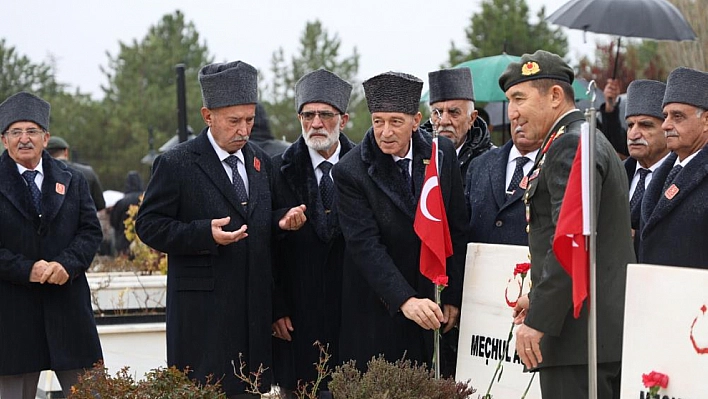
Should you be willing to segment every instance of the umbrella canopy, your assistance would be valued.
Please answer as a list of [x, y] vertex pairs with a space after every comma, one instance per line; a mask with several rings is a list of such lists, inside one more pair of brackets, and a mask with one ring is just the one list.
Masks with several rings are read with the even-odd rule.
[[575, 29], [598, 33], [629, 37], [679, 41], [696, 39], [696, 34], [678, 9], [672, 4], [666, 0], [571, 0], [546, 18], [549, 22]]
[[[504, 54], [501, 55], [486, 57], [464, 62], [453, 67], [456, 68], [469, 68], [472, 74], [475, 102], [481, 102], [485, 103], [506, 101], [505, 95], [499, 86], [498, 79], [511, 62], [519, 62], [521, 57]], [[573, 86], [574, 87], [576, 100], [582, 99], [586, 99], [585, 88], [580, 84], [574, 81]], [[429, 92], [426, 91], [421, 98], [421, 102], [428, 102], [429, 96]]]

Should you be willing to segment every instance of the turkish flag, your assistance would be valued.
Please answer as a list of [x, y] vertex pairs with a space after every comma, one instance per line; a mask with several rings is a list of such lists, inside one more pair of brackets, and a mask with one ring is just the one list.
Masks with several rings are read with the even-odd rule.
[[439, 175], [437, 157], [438, 138], [433, 138], [432, 151], [430, 162], [427, 166], [424, 183], [418, 203], [414, 224], [414, 230], [421, 240], [420, 267], [421, 273], [433, 282], [440, 276], [446, 276], [446, 260], [453, 252], [448, 223], [439, 182]]
[[584, 219], [590, 215], [583, 200], [583, 192], [586, 188], [583, 182], [584, 169], [582, 165], [581, 143], [579, 142], [575, 157], [571, 169], [553, 240], [553, 250], [557, 259], [561, 265], [572, 278], [572, 295], [575, 319], [579, 317], [583, 302], [588, 297], [589, 271], [588, 251], [584, 234]]

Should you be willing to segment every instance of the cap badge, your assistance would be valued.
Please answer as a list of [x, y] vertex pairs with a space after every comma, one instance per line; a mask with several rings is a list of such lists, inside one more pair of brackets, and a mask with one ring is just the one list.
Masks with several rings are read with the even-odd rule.
[[522, 66], [522, 69], [521, 74], [525, 76], [529, 76], [534, 75], [540, 72], [540, 68], [538, 64], [537, 63], [533, 61], [529, 61]]

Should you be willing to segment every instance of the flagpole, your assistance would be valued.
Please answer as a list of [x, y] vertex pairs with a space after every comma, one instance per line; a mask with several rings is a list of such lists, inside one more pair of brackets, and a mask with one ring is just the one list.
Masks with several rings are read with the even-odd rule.
[[[436, 380], [441, 378], [440, 351], [440, 329], [436, 329], [434, 332], [434, 371]], [[440, 290], [437, 285], [433, 282], [435, 294], [435, 300], [436, 304], [441, 305], [441, 295]], [[437, 131], [431, 117], [432, 130], [432, 134], [433, 140], [437, 140], [438, 135]], [[438, 119], [442, 117], [439, 113], [440, 112], [436, 110]], [[435, 165], [437, 170], [439, 170], [439, 165]], [[437, 163], [439, 162], [438, 157], [435, 157]], [[431, 158], [434, 156], [431, 154]]]
[[589, 123], [588, 147], [589, 181], [588, 193], [589, 193], [588, 203], [589, 213], [589, 238], [587, 235], [585, 240], [589, 240], [589, 294], [588, 337], [588, 359], [589, 399], [597, 399], [597, 327], [596, 323], [597, 317], [596, 295], [597, 291], [596, 282], [596, 206], [595, 188], [596, 180], [596, 111], [594, 107], [596, 82], [593, 79], [588, 86], [588, 92], [590, 99], [590, 107], [585, 111], [585, 116]]

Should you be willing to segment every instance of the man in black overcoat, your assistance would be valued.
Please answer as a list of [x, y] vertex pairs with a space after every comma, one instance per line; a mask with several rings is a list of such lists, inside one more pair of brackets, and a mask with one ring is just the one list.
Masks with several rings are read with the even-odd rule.
[[49, 139], [50, 104], [30, 93], [22, 92], [10, 97], [0, 105], [0, 129], [6, 150], [0, 157], [0, 211], [3, 224], [0, 230], [0, 398], [34, 399], [41, 370], [54, 370], [67, 398], [80, 374], [103, 357], [93, 314], [90, 291], [85, 274], [101, 242], [102, 235], [94, 204], [89, 192], [89, 187], [83, 175], [50, 156], [44, 149]]
[[[325, 69], [319, 69], [303, 76], [295, 85], [296, 108], [303, 135], [283, 153], [273, 158], [273, 208], [277, 214], [283, 214], [292, 207], [305, 203], [308, 222], [299, 230], [286, 232], [276, 236], [274, 266], [276, 289], [274, 296], [274, 372], [280, 387], [293, 391], [298, 381], [307, 382], [317, 380], [315, 365], [320, 357], [319, 347], [313, 345], [316, 341], [326, 346], [333, 365], [338, 363], [338, 347], [341, 301], [342, 267], [344, 255], [344, 240], [338, 223], [331, 169], [355, 145], [342, 132], [350, 118], [347, 112], [352, 86], [335, 74]], [[321, 389], [327, 389], [326, 382]]]
[[[517, 312], [516, 350], [526, 368], [539, 370], [542, 395], [549, 398], [588, 398], [588, 305], [584, 306], [578, 318], [573, 317], [572, 284], [570, 276], [559, 263], [552, 249], [556, 227], [569, 176], [580, 138], [581, 127], [585, 121], [583, 113], [575, 108], [573, 88], [574, 72], [559, 55], [540, 50], [532, 54], [524, 54], [519, 62], [510, 64], [498, 80], [509, 101], [509, 119], [530, 138], [545, 138], [530, 174], [524, 200], [527, 206], [532, 287], [528, 296], [519, 301]], [[631, 239], [626, 173], [611, 144], [600, 132], [595, 130], [597, 183], [594, 192], [597, 199], [597, 291], [597, 352], [598, 398], [619, 397], [626, 266], [635, 260]]]
[[708, 225], [708, 73], [701, 71], [680, 67], [671, 72], [668, 78], [666, 90], [663, 100], [663, 113], [665, 117], [662, 127], [666, 135], [667, 147], [673, 152], [656, 172], [644, 196], [641, 212], [639, 254], [639, 261], [645, 263], [703, 268], [708, 268], [708, 248], [706, 235]]
[[666, 143], [666, 139], [662, 126], [664, 119], [662, 105], [666, 84], [662, 82], [647, 80], [635, 80], [628, 86], [626, 102], [627, 145], [630, 156], [623, 162], [628, 176], [631, 222], [636, 254], [638, 250], [640, 214], [642, 201], [645, 191], [652, 179], [654, 174], [668, 157], [669, 153]]
[[431, 137], [418, 128], [421, 118], [417, 108], [423, 81], [411, 75], [389, 72], [374, 77], [364, 82], [364, 89], [373, 124], [360, 144], [344, 156], [334, 170], [340, 224], [346, 243], [342, 296], [342, 320], [340, 346], [340, 360], [355, 359], [358, 368], [363, 369], [372, 357], [383, 354], [389, 362], [404, 357], [430, 366], [433, 352], [433, 329], [450, 330], [457, 322], [461, 300], [462, 270], [466, 252], [466, 215], [460, 174], [453, 145], [447, 138], [439, 139], [440, 185], [449, 223], [454, 255], [447, 259], [448, 286], [442, 293], [442, 307], [434, 303], [434, 284], [421, 274], [419, 262], [421, 243], [413, 228], [417, 202], [423, 183], [426, 165], [431, 157]]
[[[207, 65], [200, 70], [199, 77], [203, 100], [202, 116], [208, 127], [192, 140], [181, 144], [157, 157], [136, 222], [136, 230], [141, 240], [151, 247], [168, 254], [167, 335], [167, 363], [182, 369], [189, 367], [192, 377], [203, 383], [209, 375], [220, 381], [228, 397], [241, 397], [247, 388], [234, 374], [234, 363], [237, 371], [241, 358], [246, 365], [244, 373], [256, 372], [260, 366], [271, 367], [272, 285], [271, 254], [272, 215], [270, 178], [271, 164], [268, 156], [248, 140], [255, 116], [255, 105], [257, 101], [257, 70], [248, 64], [237, 61], [228, 63]], [[296, 208], [277, 223], [282, 228], [298, 228], [304, 221], [303, 208]], [[269, 378], [265, 374], [262, 389], [269, 390]]]

